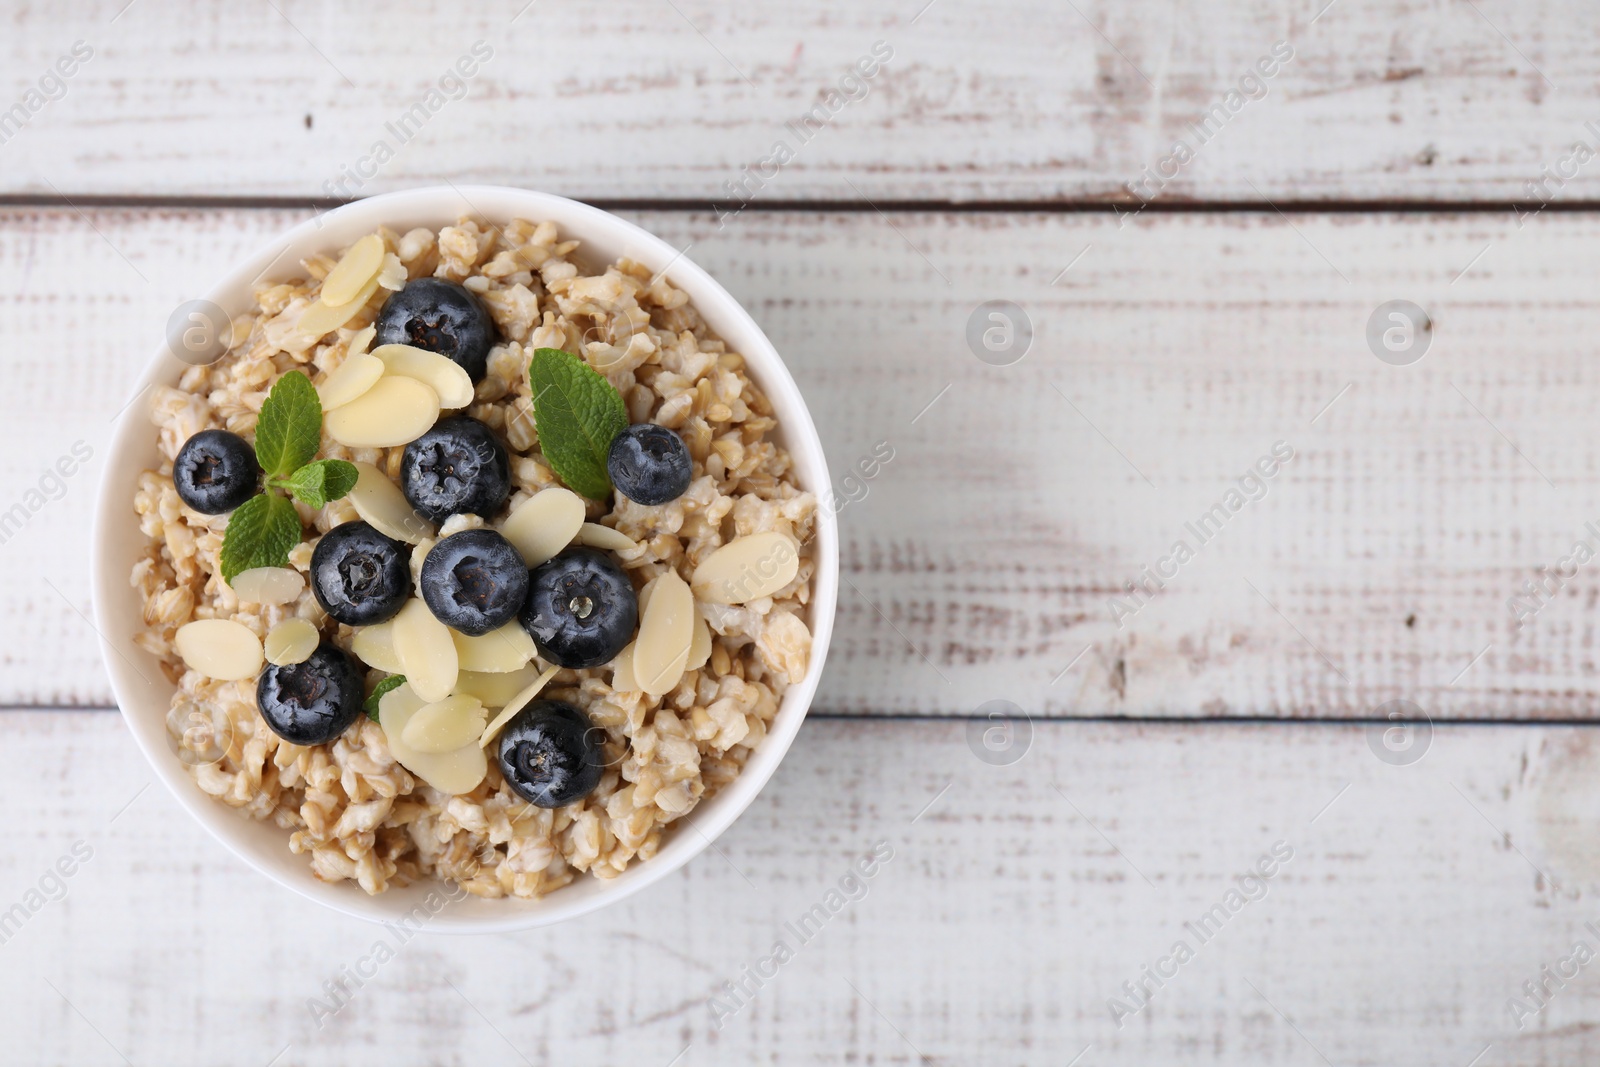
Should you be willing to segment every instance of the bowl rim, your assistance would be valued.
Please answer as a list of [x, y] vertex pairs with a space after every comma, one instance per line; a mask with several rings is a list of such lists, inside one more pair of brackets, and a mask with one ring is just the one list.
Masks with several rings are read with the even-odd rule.
[[[498, 225], [515, 218], [555, 222], [565, 238], [591, 245], [622, 245], [627, 256], [672, 279], [721, 339], [744, 357], [751, 376], [774, 405], [780, 438], [790, 454], [798, 481], [818, 497], [814, 534], [816, 568], [808, 611], [813, 644], [806, 677], [787, 688], [766, 736], [735, 779], [694, 811], [649, 860], [635, 861], [620, 876], [604, 881], [583, 874], [539, 900], [465, 898], [461, 907], [430, 909], [425, 921], [430, 932], [493, 933], [550, 925], [623, 901], [672, 874], [705, 850], [756, 799], [799, 732], [819, 683], [833, 629], [839, 582], [838, 535], [826, 460], [811, 413], [781, 356], [749, 313], [721, 284], [680, 250], [626, 219], [564, 196], [505, 186], [449, 184], [380, 194], [316, 214], [266, 242], [216, 280], [202, 297], [228, 307], [228, 293], [246, 290], [293, 248], [302, 255], [344, 246], [362, 233], [407, 216], [436, 229], [466, 216]], [[288, 852], [287, 833], [267, 820], [253, 820], [202, 792], [167, 745], [165, 720], [172, 688], [162, 682], [159, 701], [147, 692], [152, 684], [128, 656], [158, 662], [131, 641], [139, 621], [117, 616], [113, 604], [129, 590], [127, 555], [117, 550], [131, 529], [137, 535], [126, 468], [145, 469], [145, 463], [120, 459], [154, 443], [145, 394], [155, 384], [175, 381], [183, 369], [162, 342], [146, 363], [127, 406], [117, 418], [97, 490], [92, 527], [91, 578], [94, 616], [101, 654], [119, 710], [141, 752], [177, 802], [233, 855], [283, 888], [351, 917], [391, 924], [417, 912], [403, 907], [425, 889], [435, 893], [446, 883], [432, 878], [371, 897], [350, 881], [324, 882], [313, 875], [309, 858]], [[271, 858], [246, 839], [260, 826], [271, 827], [282, 855]]]

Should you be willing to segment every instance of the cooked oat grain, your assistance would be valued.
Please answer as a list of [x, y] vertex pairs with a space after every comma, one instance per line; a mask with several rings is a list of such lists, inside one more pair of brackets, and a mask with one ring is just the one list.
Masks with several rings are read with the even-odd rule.
[[[767, 437], [776, 425], [769, 403], [679, 290], [626, 258], [594, 274], [574, 262], [578, 242], [560, 240], [554, 224], [516, 220], [499, 229], [467, 219], [441, 230], [379, 231], [385, 254], [379, 284], [359, 312], [320, 340], [296, 330], [339, 256], [320, 255], [303, 262], [306, 280], [258, 286], [256, 309], [235, 322], [236, 348], [216, 364], [186, 369], [177, 387], [156, 389], [152, 414], [164, 463], [140, 476], [133, 502], [149, 546], [131, 576], [143, 596], [145, 628], [137, 637], [177, 686], [167, 720], [176, 748], [202, 790], [251, 818], [273, 820], [323, 880], [353, 880], [370, 894], [432, 876], [454, 881], [480, 897], [539, 897], [585, 871], [605, 879], [656, 853], [668, 825], [734, 778], [765, 735], [785, 688], [805, 674], [810, 654], [809, 603], [815, 499], [796, 484], [787, 454]], [[580, 354], [621, 392], [633, 422], [654, 421], [680, 432], [694, 460], [694, 480], [685, 495], [661, 507], [585, 502], [585, 521], [615, 530], [609, 545], [638, 588], [670, 569], [687, 582], [709, 554], [736, 536], [772, 530], [801, 545], [799, 571], [781, 590], [739, 605], [698, 604], [711, 636], [711, 653], [661, 698], [611, 688], [612, 669], [558, 670], [543, 695], [578, 703], [607, 734], [608, 768], [598, 788], [582, 801], [554, 811], [530, 807], [506, 787], [492, 759], [486, 780], [468, 795], [448, 796], [413, 777], [391, 757], [382, 729], [364, 717], [330, 744], [303, 748], [281, 740], [259, 719], [252, 680], [218, 681], [186, 669], [173, 643], [177, 628], [197, 619], [233, 619], [262, 639], [287, 618], [303, 618], [348, 650], [353, 630], [326, 617], [308, 587], [283, 605], [246, 604], [221, 579], [218, 558], [227, 516], [204, 516], [183, 506], [172, 484], [172, 458], [192, 433], [216, 427], [251, 437], [263, 399], [279, 376], [298, 367], [319, 383], [370, 340], [368, 328], [393, 288], [427, 274], [460, 282], [480, 295], [502, 334], [468, 413], [499, 432], [512, 452], [513, 509], [558, 480], [539, 452], [526, 369], [536, 347], [556, 347]], [[295, 504], [314, 537], [291, 552], [291, 566], [306, 577], [315, 536], [358, 516], [348, 496], [318, 510]], [[397, 479], [402, 448], [346, 448], [324, 435], [322, 455], [366, 463]], [[445, 523], [439, 537], [474, 524], [470, 517]]]

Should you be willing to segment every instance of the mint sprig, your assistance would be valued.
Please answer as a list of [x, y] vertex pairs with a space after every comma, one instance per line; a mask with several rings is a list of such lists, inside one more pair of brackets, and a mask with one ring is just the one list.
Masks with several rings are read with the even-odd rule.
[[291, 371], [279, 378], [261, 407], [254, 446], [257, 460], [265, 475], [266, 489], [237, 508], [229, 518], [220, 555], [221, 574], [228, 583], [240, 572], [260, 567], [287, 567], [291, 550], [301, 541], [302, 530], [298, 513], [289, 498], [274, 490], [283, 490], [311, 508], [320, 508], [350, 492], [359, 477], [354, 465], [342, 460], [313, 460], [321, 441], [322, 411], [319, 398], [308, 378], [299, 371]]
[[258, 461], [268, 480], [291, 475], [314, 457], [320, 445], [322, 420], [320, 400], [308, 378], [300, 371], [291, 371], [280, 378], [263, 403], [257, 425], [255, 447]]
[[350, 492], [359, 477], [359, 473], [354, 465], [346, 461], [329, 459], [307, 463], [288, 477], [274, 480], [270, 484], [284, 489], [309, 507], [320, 508]]
[[529, 379], [533, 393], [534, 415], [540, 450], [563, 482], [573, 490], [592, 499], [606, 499], [612, 488], [605, 463], [614, 437], [630, 424], [622, 396], [609, 381], [579, 358], [560, 349], [542, 348], [536, 350], [529, 365]]
[[363, 709], [374, 722], [379, 720], [380, 703], [383, 696], [406, 682], [405, 675], [388, 675], [377, 683], [373, 691], [366, 699], [363, 704]]
[[224, 579], [230, 582], [238, 573], [255, 568], [287, 565], [290, 551], [301, 540], [301, 525], [297, 511], [288, 499], [273, 492], [264, 492], [248, 500], [230, 515], [220, 555]]

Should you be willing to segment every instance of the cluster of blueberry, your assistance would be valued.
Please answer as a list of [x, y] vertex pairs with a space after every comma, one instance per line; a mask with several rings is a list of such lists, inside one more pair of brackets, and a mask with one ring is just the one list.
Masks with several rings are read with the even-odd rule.
[[[439, 622], [467, 636], [482, 636], [517, 618], [544, 660], [559, 667], [586, 670], [612, 661], [634, 637], [640, 606], [632, 582], [607, 551], [576, 544], [530, 569], [513, 543], [492, 528], [457, 532], [434, 543], [422, 566], [416, 591]], [[488, 425], [459, 413], [442, 419], [404, 448], [400, 490], [418, 514], [434, 523], [469, 513], [493, 520], [505, 507], [511, 494], [509, 454]], [[538, 806], [554, 807], [578, 801], [598, 784], [604, 763], [599, 744], [605, 737], [580, 708], [559, 700], [534, 700], [501, 729], [497, 754], [502, 775], [517, 793]], [[332, 619], [351, 626], [372, 626], [394, 618], [413, 596], [410, 546], [357, 519], [333, 528], [315, 544], [309, 582], [317, 601]], [[363, 712], [364, 674], [351, 655], [327, 640], [300, 663], [269, 666], [258, 679], [257, 702], [263, 719], [280, 737], [300, 745], [322, 744], [338, 737]], [[411, 345], [444, 355], [466, 370], [475, 383], [484, 377], [495, 330], [486, 311], [473, 293], [449, 281], [427, 278], [410, 282], [386, 302], [375, 326], [379, 342]], [[193, 509], [210, 515], [232, 511], [259, 490], [262, 473], [251, 444], [227, 431], [209, 430], [190, 437], [174, 462], [177, 494]], [[606, 465], [615, 490], [647, 506], [669, 502], [687, 490], [692, 474], [691, 456], [679, 435], [659, 425], [637, 423], [617, 434]]]

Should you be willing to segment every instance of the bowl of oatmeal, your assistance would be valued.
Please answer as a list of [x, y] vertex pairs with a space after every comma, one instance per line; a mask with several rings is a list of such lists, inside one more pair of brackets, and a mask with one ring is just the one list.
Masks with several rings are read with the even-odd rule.
[[494, 931], [557, 923], [627, 897], [671, 873], [708, 846], [754, 800], [796, 736], [821, 674], [838, 590], [837, 534], [820, 440], [796, 384], [758, 325], [719, 284], [672, 246], [607, 212], [552, 195], [499, 187], [454, 187], [378, 195], [307, 221], [256, 253], [178, 317], [116, 427], [95, 515], [94, 604], [112, 689], [135, 740], [180, 804], [238, 857], [291, 890], [353, 916], [437, 930]]

